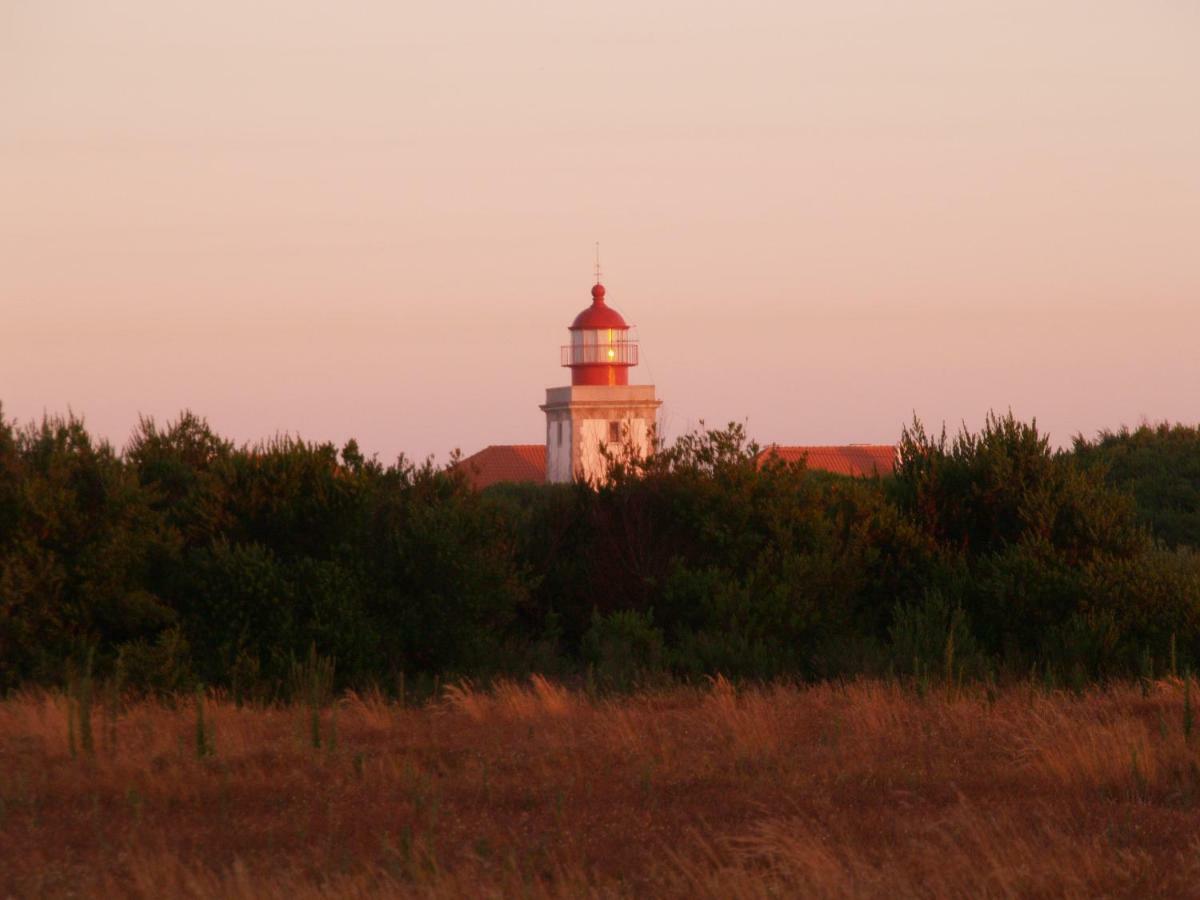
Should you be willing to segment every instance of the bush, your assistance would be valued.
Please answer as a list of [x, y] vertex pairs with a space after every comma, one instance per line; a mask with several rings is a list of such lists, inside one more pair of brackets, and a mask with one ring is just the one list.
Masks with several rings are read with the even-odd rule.
[[626, 691], [638, 684], [647, 674], [660, 672], [662, 668], [663, 638], [661, 631], [654, 627], [652, 612], [641, 613], [631, 610], [621, 610], [605, 615], [594, 613], [591, 626], [584, 636], [582, 650], [583, 658], [600, 684], [606, 687]]
[[893, 492], [901, 508], [938, 542], [973, 556], [1005, 551], [1010, 546], [1030, 542], [1044, 545], [1074, 566], [1107, 555], [1130, 557], [1146, 549], [1146, 537], [1137, 524], [1131, 498], [1107, 486], [1098, 472], [1080, 467], [1073, 456], [1050, 451], [1048, 438], [1037, 430], [1036, 422], [1020, 423], [1011, 412], [1001, 417], [990, 413], [979, 435], [963, 430], [949, 443], [944, 432], [933, 439], [916, 420], [902, 432]]
[[966, 612], [959, 603], [950, 601], [937, 590], [930, 590], [919, 603], [897, 604], [890, 633], [893, 662], [896, 671], [918, 676], [929, 675], [939, 676], [952, 683], [964, 676], [979, 677], [988, 671], [986, 659], [977, 646]]
[[620, 462], [604, 485], [506, 485], [474, 493], [454, 467], [366, 459], [353, 440], [341, 449], [284, 435], [255, 446], [234, 447], [189, 412], [163, 427], [143, 419], [122, 455], [92, 439], [80, 419], [51, 417], [20, 429], [0, 419], [0, 689], [61, 680], [69, 662], [91, 654], [98, 679], [119, 672], [132, 687], [168, 692], [200, 682], [266, 698], [287, 692], [294, 658], [336, 659], [337, 686], [432, 684], [442, 677], [592, 672], [604, 686], [624, 689], [655, 675], [823, 678], [894, 669], [959, 677], [1001, 668], [1015, 676], [1037, 669], [1070, 678], [1160, 671], [1173, 653], [1177, 666], [1200, 664], [1200, 562], [1190, 545], [1200, 483], [1197, 430], [1164, 426], [1076, 441], [1073, 453], [1054, 452], [1035, 424], [990, 414], [981, 432], [931, 436], [917, 420], [903, 430], [894, 478], [847, 479], [773, 459], [763, 460], [740, 424], [688, 434], [650, 458]]
[[117, 649], [116, 669], [120, 683], [134, 686], [139, 689], [161, 694], [171, 694], [187, 692], [195, 686], [196, 680], [191, 664], [191, 650], [181, 628], [176, 626], [163, 631], [152, 644], [144, 639], [121, 644]]
[[1100, 473], [1109, 485], [1130, 493], [1135, 501], [1138, 517], [1156, 537], [1170, 547], [1191, 546], [1200, 548], [1200, 428], [1162, 423], [1157, 425], [1143, 425], [1135, 430], [1103, 431], [1091, 442], [1078, 435], [1074, 440], [1074, 455], [1085, 468]]

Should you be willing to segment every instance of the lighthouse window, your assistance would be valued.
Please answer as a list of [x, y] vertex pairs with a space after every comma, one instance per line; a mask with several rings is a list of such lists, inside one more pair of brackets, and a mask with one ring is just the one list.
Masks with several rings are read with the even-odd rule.
[[556, 423], [556, 440], [558, 445], [561, 446], [562, 442], [562, 422], [560, 421]]
[[609, 443], [619, 443], [621, 438], [619, 421], [609, 421]]

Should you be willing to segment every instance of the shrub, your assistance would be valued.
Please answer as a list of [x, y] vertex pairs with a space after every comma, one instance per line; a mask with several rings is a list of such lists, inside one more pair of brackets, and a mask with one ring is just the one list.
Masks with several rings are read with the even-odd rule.
[[0, 416], [0, 689], [62, 680], [66, 663], [92, 651], [98, 679], [117, 671], [131, 687], [167, 692], [202, 684], [232, 688], [236, 698], [287, 693], [293, 658], [337, 658], [337, 686], [434, 685], [447, 676], [521, 675], [531, 670], [594, 674], [607, 686], [626, 688], [656, 674], [823, 678], [894, 669], [982, 673], [997, 665], [1022, 676], [1034, 665], [1063, 679], [1151, 671], [1173, 656], [1179, 666], [1200, 664], [1200, 562], [1192, 549], [1197, 430], [1161, 427], [1077, 441], [1073, 453], [1054, 452], [1035, 424], [990, 414], [981, 432], [931, 436], [917, 419], [903, 431], [895, 478], [848, 479], [760, 456], [740, 424], [685, 435], [650, 458], [615, 461], [612, 478], [603, 485], [503, 485], [477, 494], [453, 467], [367, 459], [352, 440], [341, 449], [284, 435], [254, 446], [234, 446], [187, 412], [163, 427], [145, 418], [121, 455], [92, 437], [73, 415], [16, 429]]
[[632, 688], [647, 674], [662, 671], [663, 637], [661, 631], [654, 626], [652, 612], [641, 613], [631, 610], [621, 610], [605, 615], [594, 613], [591, 627], [584, 636], [582, 650], [584, 660], [592, 669], [598, 682], [604, 686], [624, 691]]
[[962, 676], [979, 677], [989, 671], [987, 660], [977, 646], [966, 612], [959, 603], [951, 601], [935, 588], [927, 592], [920, 602], [896, 605], [890, 632], [893, 663], [896, 671], [918, 676], [925, 674], [939, 675], [948, 681], [953, 681]]
[[1161, 423], [1156, 425], [1142, 425], [1135, 430], [1103, 431], [1091, 442], [1078, 435], [1074, 440], [1074, 455], [1086, 469], [1098, 472], [1109, 485], [1129, 492], [1134, 499], [1139, 519], [1168, 547], [1191, 546], [1200, 548], [1200, 427]]

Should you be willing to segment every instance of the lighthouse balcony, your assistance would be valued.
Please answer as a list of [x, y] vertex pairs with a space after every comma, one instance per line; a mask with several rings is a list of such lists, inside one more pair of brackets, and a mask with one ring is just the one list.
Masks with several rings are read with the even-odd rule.
[[636, 341], [615, 341], [610, 343], [574, 343], [561, 346], [561, 365], [567, 367], [590, 365], [603, 365], [636, 366], [638, 362], [638, 345]]

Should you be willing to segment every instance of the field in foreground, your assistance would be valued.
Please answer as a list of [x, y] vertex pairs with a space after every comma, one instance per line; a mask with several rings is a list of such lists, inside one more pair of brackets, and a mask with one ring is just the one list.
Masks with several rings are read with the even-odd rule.
[[880, 682], [735, 689], [726, 683], [597, 701], [537, 679], [484, 692], [452, 687], [440, 703], [409, 709], [372, 697], [347, 696], [321, 714], [319, 748], [307, 708], [243, 708], [209, 697], [201, 734], [195, 699], [94, 708], [91, 755], [59, 694], [22, 694], [0, 702], [0, 896], [268, 897], [353, 896], [923, 896], [1200, 896], [1200, 736], [1193, 732], [1191, 706], [1199, 687], [1174, 680], [1097, 689], [1080, 697], [1028, 687], [927, 694]]

